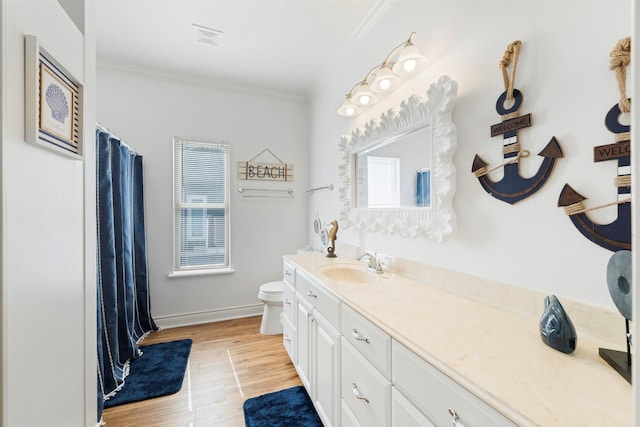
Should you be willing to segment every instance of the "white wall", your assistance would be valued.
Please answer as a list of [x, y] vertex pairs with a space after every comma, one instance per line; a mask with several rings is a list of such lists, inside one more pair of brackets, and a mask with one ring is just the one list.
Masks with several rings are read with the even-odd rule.
[[[89, 218], [96, 205], [85, 205], [84, 162], [65, 157], [24, 142], [24, 34], [34, 34], [51, 54], [81, 81], [87, 80], [88, 91], [84, 111], [86, 120], [93, 121], [92, 77], [90, 64], [94, 59], [95, 38], [85, 39], [56, 0], [36, 1], [2, 1], [2, 24], [2, 226], [2, 317], [3, 378], [1, 394], [3, 410], [2, 425], [28, 427], [51, 426], [78, 427], [94, 424], [96, 411], [95, 354], [95, 328], [85, 332], [85, 325], [95, 325], [95, 280], [84, 265], [95, 265], [95, 254], [92, 260], [85, 259], [85, 243], [90, 244], [96, 232], [91, 230], [85, 235], [85, 213]], [[92, 248], [86, 257], [96, 253]], [[89, 144], [88, 159], [92, 156]]]
[[[612, 135], [604, 126], [604, 116], [619, 99], [615, 76], [609, 69], [609, 54], [618, 40], [631, 35], [631, 1], [597, 1], [393, 1], [350, 53], [342, 57], [329, 72], [332, 78], [319, 80], [312, 90], [310, 107], [311, 183], [337, 182], [337, 145], [340, 137], [391, 107], [397, 107], [400, 100], [412, 93], [425, 94], [428, 85], [446, 73], [459, 83], [459, 91], [453, 116], [457, 126], [458, 148], [454, 158], [457, 186], [454, 204], [458, 220], [458, 232], [441, 244], [421, 238], [406, 238], [341, 229], [337, 252], [343, 242], [507, 283], [613, 308], [606, 286], [606, 265], [612, 253], [592, 243], [580, 234], [557, 203], [561, 189], [566, 182], [588, 198], [587, 207], [614, 201], [617, 191], [613, 184], [617, 162], [593, 163], [593, 146], [614, 143]], [[501, 137], [489, 138], [489, 126], [502, 121], [495, 110], [496, 99], [505, 89], [498, 64], [508, 44], [517, 39], [522, 41], [515, 86], [525, 95], [520, 113], [532, 113], [533, 127], [519, 131], [519, 141], [533, 156], [522, 162], [521, 171], [524, 176], [532, 176], [541, 162], [535, 156], [555, 134], [564, 152], [546, 185], [536, 194], [512, 206], [488, 196], [470, 170], [475, 153], [493, 166], [502, 162]], [[417, 32], [414, 42], [430, 60], [429, 68], [405, 84], [401, 97], [392, 98], [366, 115], [350, 120], [335, 114], [345, 93], [394, 47], [408, 37], [413, 30]], [[320, 246], [311, 226], [316, 211], [323, 217], [339, 217], [338, 192], [324, 192], [312, 197], [306, 226], [310, 242]], [[615, 220], [616, 208], [607, 208], [589, 215], [598, 222], [605, 223]]]
[[[282, 274], [282, 256], [305, 246], [306, 238], [304, 224], [307, 217], [307, 165], [308, 142], [307, 107], [303, 100], [209, 87], [161, 77], [99, 66], [97, 78], [98, 85], [97, 108], [98, 121], [138, 150], [144, 157], [146, 214], [149, 270], [152, 313], [160, 325], [209, 320], [248, 313], [242, 308], [249, 305], [253, 313], [259, 313], [258, 288], [263, 282], [280, 279]], [[175, 278], [167, 278], [173, 267], [172, 216], [172, 140], [174, 136], [206, 141], [227, 140], [231, 145], [231, 263], [235, 272], [231, 274]], [[292, 183], [237, 180], [237, 162], [249, 160], [265, 149], [269, 149], [285, 163], [294, 164], [295, 175]], [[295, 199], [242, 198], [236, 190], [240, 187], [294, 189]]]

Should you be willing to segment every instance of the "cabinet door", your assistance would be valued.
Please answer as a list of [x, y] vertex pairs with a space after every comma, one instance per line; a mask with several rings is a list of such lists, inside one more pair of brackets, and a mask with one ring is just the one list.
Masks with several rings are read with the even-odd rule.
[[313, 369], [314, 373], [315, 401], [316, 408], [325, 427], [331, 426], [336, 427], [340, 425], [339, 409], [340, 401], [340, 389], [339, 385], [340, 373], [340, 333], [330, 325], [327, 320], [314, 310], [312, 322], [314, 330], [313, 336], [314, 342], [314, 364]]
[[311, 372], [312, 362], [310, 349], [311, 343], [311, 325], [312, 307], [302, 298], [297, 298], [296, 329], [297, 334], [296, 339], [297, 357], [296, 369], [300, 378], [311, 398], [314, 399], [313, 391], [311, 387]]
[[295, 295], [295, 289], [291, 285], [284, 281], [283, 290], [283, 316], [287, 317], [291, 323], [295, 325], [295, 317], [296, 311], [295, 302], [296, 304]]
[[297, 362], [296, 329], [292, 322], [285, 316], [283, 316], [283, 344], [292, 362], [295, 366]]

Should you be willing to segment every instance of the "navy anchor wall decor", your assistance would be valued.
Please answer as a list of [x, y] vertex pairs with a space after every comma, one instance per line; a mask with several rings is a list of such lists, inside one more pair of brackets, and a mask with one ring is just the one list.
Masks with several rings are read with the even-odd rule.
[[[521, 159], [530, 156], [530, 152], [526, 150], [521, 150], [521, 146], [517, 139], [518, 130], [531, 126], [531, 114], [520, 115], [518, 111], [523, 101], [523, 96], [521, 92], [514, 88], [515, 76], [521, 43], [519, 40], [510, 43], [500, 63], [506, 90], [501, 94], [496, 103], [496, 110], [502, 117], [502, 122], [491, 126], [491, 137], [503, 134], [503, 164], [489, 170], [486, 162], [476, 155], [473, 162], [472, 171], [478, 179], [482, 187], [492, 196], [502, 201], [513, 204], [533, 194], [543, 186], [551, 174], [557, 159], [563, 157], [561, 148], [556, 138], [552, 137], [550, 141], [538, 155], [544, 158], [537, 173], [528, 179], [520, 176], [519, 163]], [[504, 177], [499, 181], [493, 181], [488, 177], [489, 173], [502, 167], [504, 170]], [[513, 57], [513, 65], [510, 77], [506, 71]], [[505, 107], [506, 102], [513, 103], [510, 107]]]
[[[605, 127], [614, 134], [615, 143], [594, 147], [594, 162], [618, 160], [617, 176], [615, 182], [618, 192], [616, 201], [587, 209], [584, 203], [587, 199], [572, 188], [569, 184], [565, 184], [559, 197], [558, 206], [563, 208], [576, 228], [588, 239], [600, 246], [611, 251], [631, 250], [631, 166], [630, 157], [631, 153], [630, 126], [620, 123], [620, 115], [631, 112], [631, 101], [626, 94], [626, 68], [630, 62], [631, 39], [627, 38], [619, 41], [611, 53], [611, 69], [615, 71], [620, 93], [620, 101], [611, 108], [605, 118]], [[617, 219], [608, 224], [598, 224], [594, 222], [587, 216], [587, 212], [617, 204]]]

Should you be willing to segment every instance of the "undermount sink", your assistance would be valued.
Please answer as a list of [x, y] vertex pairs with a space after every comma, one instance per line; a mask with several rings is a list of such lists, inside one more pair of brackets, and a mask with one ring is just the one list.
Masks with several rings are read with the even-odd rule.
[[341, 265], [331, 265], [320, 268], [320, 272], [329, 279], [340, 282], [361, 284], [370, 283], [377, 279], [377, 274], [366, 270], [366, 267], [362, 267], [355, 265], [347, 265], [343, 264]]

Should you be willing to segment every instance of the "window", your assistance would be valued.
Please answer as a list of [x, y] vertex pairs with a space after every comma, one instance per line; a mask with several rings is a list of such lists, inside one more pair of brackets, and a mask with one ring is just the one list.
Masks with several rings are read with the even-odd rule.
[[210, 271], [230, 268], [229, 253], [229, 175], [230, 153], [229, 144], [188, 141], [175, 137], [174, 145], [174, 271]]
[[368, 196], [368, 207], [373, 208], [395, 208], [400, 207], [400, 158], [368, 156], [367, 160], [368, 184], [367, 182]]

